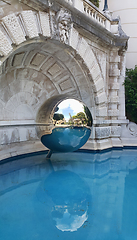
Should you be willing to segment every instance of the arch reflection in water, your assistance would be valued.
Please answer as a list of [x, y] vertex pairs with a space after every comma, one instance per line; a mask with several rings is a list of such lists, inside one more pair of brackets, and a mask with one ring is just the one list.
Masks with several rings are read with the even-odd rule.
[[40, 202], [44, 204], [45, 204], [46, 201], [49, 208], [49, 201], [53, 203], [50, 205], [51, 211], [51, 216], [55, 225], [57, 229], [62, 231], [63, 232], [72, 232], [76, 231], [82, 227], [82, 226], [88, 218], [89, 205], [89, 201], [91, 204], [91, 199], [90, 190], [86, 183], [76, 174], [70, 171], [66, 170], [62, 170], [60, 171], [52, 172], [45, 180], [42, 185], [40, 185], [37, 191], [37, 197]]
[[45, 134], [41, 134], [41, 142], [52, 151], [63, 152], [69, 152], [74, 151], [82, 147], [87, 141], [91, 134], [92, 118], [91, 114], [87, 106], [77, 100], [71, 99], [67, 99], [56, 105], [53, 110], [51, 116], [54, 126], [51, 133]]

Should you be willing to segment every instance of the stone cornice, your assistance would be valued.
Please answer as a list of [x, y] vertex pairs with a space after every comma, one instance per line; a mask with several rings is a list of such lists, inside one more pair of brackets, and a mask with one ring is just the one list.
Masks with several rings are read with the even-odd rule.
[[59, 11], [60, 7], [63, 7], [67, 9], [71, 12], [72, 17], [72, 21], [76, 28], [78, 28], [81, 33], [89, 38], [90, 38], [91, 35], [94, 35], [97, 40], [101, 42], [103, 41], [103, 44], [109, 45], [111, 47], [117, 47], [121, 49], [127, 49], [128, 39], [130, 38], [125, 34], [124, 36], [124, 34], [120, 36], [112, 33], [96, 22], [91, 18], [90, 19], [87, 15], [75, 8], [71, 5], [65, 1], [63, 0], [50, 1], [46, 0], [19, 0], [23, 3], [34, 9], [38, 10], [47, 11], [47, 12], [50, 10], [57, 12]]

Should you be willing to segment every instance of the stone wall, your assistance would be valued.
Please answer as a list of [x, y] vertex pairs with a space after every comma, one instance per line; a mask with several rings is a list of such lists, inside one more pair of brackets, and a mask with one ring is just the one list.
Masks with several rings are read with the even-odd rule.
[[[90, 139], [86, 146], [91, 149], [102, 149], [114, 146], [123, 146], [121, 131], [128, 122], [125, 118], [124, 99], [124, 89], [122, 84], [124, 80], [125, 60], [125, 50], [128, 37], [121, 38], [115, 34], [113, 34], [96, 23], [91, 19], [89, 20], [83, 13], [81, 22], [79, 19], [82, 13], [66, 4], [52, 6], [45, 11], [41, 11], [48, 6], [35, 4], [35, 10], [28, 6], [15, 0], [10, 2], [9, 6], [3, 4], [1, 17], [0, 32], [0, 75], [0, 127], [1, 149], [5, 149], [5, 145], [10, 144], [20, 144], [26, 141], [26, 145], [31, 142], [38, 142], [35, 127], [38, 124], [43, 124], [47, 130], [47, 126], [50, 122], [52, 111], [58, 102], [68, 98], [72, 98], [80, 100], [90, 109], [93, 119], [93, 127]], [[43, 149], [42, 145], [36, 145], [39, 146], [36, 150]], [[39, 109], [43, 109], [38, 115]], [[73, 14], [77, 11], [77, 16]], [[30, 147], [30, 150], [34, 147]]]

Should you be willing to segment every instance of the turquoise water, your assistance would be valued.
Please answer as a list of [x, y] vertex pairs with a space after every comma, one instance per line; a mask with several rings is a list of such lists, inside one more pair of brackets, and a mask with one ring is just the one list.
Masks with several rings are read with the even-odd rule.
[[127, 240], [137, 240], [137, 150], [115, 150], [102, 153], [89, 153], [81, 152], [53, 154], [50, 161], [45, 159], [46, 154], [36, 155], [26, 155], [26, 157], [20, 158], [18, 160], [12, 159], [13, 161], [1, 162], [0, 167], [0, 239], [5, 240], [58, 240]]

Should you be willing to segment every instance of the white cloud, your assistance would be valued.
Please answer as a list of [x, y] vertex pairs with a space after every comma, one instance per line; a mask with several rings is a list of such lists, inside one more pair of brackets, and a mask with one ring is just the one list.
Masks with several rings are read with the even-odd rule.
[[63, 110], [64, 109], [71, 108], [73, 112], [73, 114], [77, 114], [79, 112], [83, 112], [84, 108], [83, 109], [83, 104], [76, 100], [72, 99], [68, 99], [63, 101], [57, 106], [59, 107], [59, 111], [62, 112]]
[[64, 232], [65, 231], [74, 232], [72, 231], [77, 231], [77, 229], [79, 229], [84, 223], [88, 218], [87, 214], [87, 210], [82, 216], [76, 215], [71, 215], [68, 211], [68, 209], [66, 209], [64, 213], [62, 218], [54, 218], [54, 219], [56, 222], [56, 227], [60, 230]]

